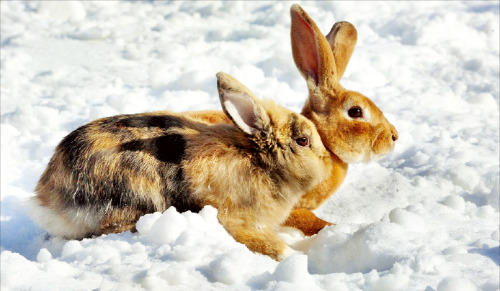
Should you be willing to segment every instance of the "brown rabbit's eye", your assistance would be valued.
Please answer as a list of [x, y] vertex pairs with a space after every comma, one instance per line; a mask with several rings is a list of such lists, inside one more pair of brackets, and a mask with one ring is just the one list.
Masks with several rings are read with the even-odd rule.
[[309, 145], [309, 139], [306, 137], [300, 137], [295, 140], [298, 145], [302, 147], [305, 147]]
[[357, 106], [356, 106], [349, 109], [348, 112], [349, 117], [354, 118], [362, 118], [363, 116], [363, 112], [361, 108]]

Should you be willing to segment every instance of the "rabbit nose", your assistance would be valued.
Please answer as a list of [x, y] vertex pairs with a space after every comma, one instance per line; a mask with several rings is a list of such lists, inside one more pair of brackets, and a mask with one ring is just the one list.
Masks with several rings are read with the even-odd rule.
[[398, 137], [398, 133], [393, 127], [392, 132], [392, 140], [395, 141], [397, 140], [399, 136]]

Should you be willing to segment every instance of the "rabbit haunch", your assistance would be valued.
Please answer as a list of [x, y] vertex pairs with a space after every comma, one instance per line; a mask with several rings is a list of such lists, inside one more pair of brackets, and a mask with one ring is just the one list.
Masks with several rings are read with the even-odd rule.
[[90, 236], [135, 229], [136, 222], [142, 214], [165, 210], [172, 205], [180, 211], [197, 211], [207, 204], [218, 208], [220, 222], [236, 240], [245, 244], [251, 249], [280, 259], [289, 249], [274, 231], [287, 217], [300, 196], [322, 180], [330, 165], [329, 154], [323, 146], [314, 125], [307, 119], [269, 101], [260, 101], [245, 87], [229, 76], [219, 72], [218, 87], [222, 106], [227, 117], [235, 123], [220, 122], [215, 124], [207, 122], [206, 113], [196, 112], [181, 113], [161, 112], [117, 116], [99, 119], [77, 129], [63, 139], [37, 185], [35, 201], [40, 207], [38, 220], [50, 233], [67, 238], [78, 239]]

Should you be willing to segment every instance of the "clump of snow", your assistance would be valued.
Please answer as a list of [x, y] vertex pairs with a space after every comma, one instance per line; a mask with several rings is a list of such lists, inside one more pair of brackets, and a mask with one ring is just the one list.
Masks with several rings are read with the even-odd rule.
[[320, 1], [301, 4], [325, 34], [335, 21], [348, 20], [358, 28], [358, 44], [340, 84], [369, 96], [397, 128], [400, 136], [393, 153], [375, 163], [350, 165], [348, 176], [338, 192], [314, 213], [336, 224], [309, 238], [294, 229], [281, 229], [280, 236], [298, 252], [281, 262], [253, 253], [233, 239], [217, 221], [217, 210], [207, 206], [199, 213], [179, 213], [175, 208], [142, 216], [137, 225], [137, 233], [126, 232], [73, 241], [49, 236], [32, 221], [25, 205], [59, 141], [74, 129], [94, 119], [112, 115], [160, 110], [181, 111], [220, 109], [215, 76], [218, 71], [230, 73], [261, 97], [268, 97], [297, 112], [307, 97], [307, 85], [294, 66], [289, 39], [289, 2], [75, 1], [1, 1], [1, 68], [1, 199], [0, 203], [1, 290], [49, 289], [54, 290], [166, 290], [220, 289], [229, 290], [498, 290], [500, 257], [499, 236], [500, 181], [499, 168], [499, 8], [496, 2], [368, 2]]
[[308, 271], [308, 260], [307, 256], [303, 255], [296, 255], [286, 259], [279, 264], [271, 275], [271, 282], [270, 287], [275, 288], [279, 290], [295, 289], [304, 290], [322, 290], [315, 282], [314, 278]]
[[187, 227], [187, 223], [185, 217], [181, 214], [178, 213], [175, 209], [171, 207], [157, 220], [153, 223], [149, 231], [148, 230], [149, 237], [152, 241], [160, 244], [169, 243], [174, 241], [185, 231]]
[[425, 223], [423, 219], [417, 214], [398, 208], [391, 211], [389, 215], [390, 222], [398, 224], [413, 231], [421, 232], [425, 232]]
[[458, 290], [469, 291], [473, 291], [478, 290], [476, 286], [469, 281], [465, 279], [461, 278], [446, 278], [440, 282], [437, 288], [437, 291], [453, 291]]
[[454, 184], [459, 186], [468, 191], [472, 191], [478, 184], [480, 180], [480, 178], [477, 172], [473, 169], [464, 165], [459, 165], [459, 166], [451, 171], [450, 175], [451, 180]]
[[354, 273], [359, 272], [365, 273], [375, 269], [385, 270], [391, 268], [393, 264], [400, 260], [405, 256], [410, 244], [405, 238], [410, 236], [409, 232], [399, 225], [391, 223], [376, 223], [360, 229], [352, 234], [346, 233], [338, 233], [332, 229], [324, 230], [314, 238], [308, 253], [310, 260], [315, 263], [311, 267], [312, 271], [316, 273], [326, 274], [336, 272]]
[[461, 196], [455, 195], [450, 195], [444, 200], [444, 204], [455, 210], [459, 212], [461, 212], [465, 209], [465, 205], [466, 205], [465, 201]]
[[83, 5], [80, 1], [65, 1], [61, 3], [46, 1], [42, 1], [39, 6], [37, 12], [42, 15], [50, 17], [58, 20], [65, 21], [69, 20], [74, 21], [80, 21], [84, 20], [86, 15], [86, 11]]
[[39, 252], [37, 256], [37, 261], [41, 263], [45, 263], [49, 261], [53, 258], [51, 253], [45, 248], [42, 248]]

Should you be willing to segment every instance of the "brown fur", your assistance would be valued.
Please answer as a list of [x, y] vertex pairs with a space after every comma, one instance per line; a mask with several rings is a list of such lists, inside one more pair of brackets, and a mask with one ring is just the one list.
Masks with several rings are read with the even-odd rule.
[[[244, 86], [228, 75], [219, 72], [217, 76], [221, 103], [227, 116], [212, 112], [192, 112], [181, 114], [162, 112], [115, 116], [96, 120], [75, 130], [62, 140], [37, 186], [35, 200], [44, 216], [39, 216], [39, 222], [50, 232], [66, 238], [80, 239], [88, 236], [134, 230], [136, 222], [142, 214], [165, 210], [172, 205], [180, 211], [197, 211], [210, 204], [219, 210], [218, 219], [230, 234], [238, 241], [247, 245], [250, 250], [266, 254], [276, 259], [283, 259], [290, 250], [275, 232], [304, 193], [322, 180], [324, 173], [330, 171], [330, 159], [313, 124], [304, 117], [283, 108], [270, 101], [260, 101]], [[309, 146], [300, 145], [296, 139], [308, 137]]]
[[[330, 197], [333, 192], [339, 188], [347, 173], [347, 165], [339, 160], [335, 155], [331, 155], [332, 165], [332, 170], [329, 174], [329, 177], [325, 179], [319, 184], [311, 190], [306, 192], [295, 206], [295, 208], [299, 210], [304, 209], [309, 210], [313, 210], [315, 209]], [[308, 220], [312, 220], [309, 217]], [[294, 226], [292, 225], [286, 225], [289, 226]]]
[[299, 208], [293, 210], [283, 225], [288, 226], [294, 227], [299, 229], [307, 236], [313, 235], [317, 233], [326, 226], [331, 226], [332, 224], [317, 217], [308, 209]]
[[[331, 30], [326, 36], [326, 38], [329, 44], [334, 57], [335, 63], [336, 73], [335, 75], [337, 83], [343, 75], [350, 59], [357, 41], [357, 32], [354, 26], [348, 22], [342, 21], [334, 24]], [[307, 16], [304, 11], [304, 16]]]

